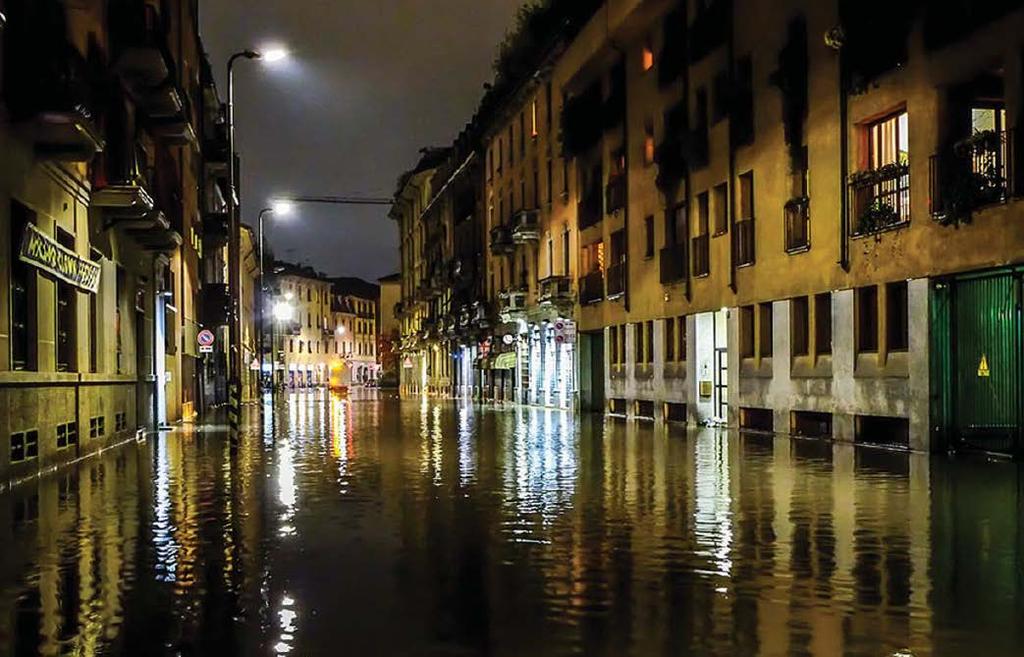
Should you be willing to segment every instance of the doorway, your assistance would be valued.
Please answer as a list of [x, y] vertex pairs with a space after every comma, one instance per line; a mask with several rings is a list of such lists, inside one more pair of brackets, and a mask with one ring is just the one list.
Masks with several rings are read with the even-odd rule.
[[580, 360], [580, 406], [582, 411], [596, 413], [603, 413], [606, 405], [605, 388], [605, 342], [603, 330], [579, 334]]
[[696, 419], [697, 423], [706, 424], [726, 423], [728, 419], [729, 397], [728, 383], [729, 369], [728, 336], [728, 310], [723, 309], [718, 311], [699, 314], [695, 316], [693, 329], [696, 364], [696, 379], [692, 390]]
[[1022, 451], [1021, 438], [1022, 410], [1024, 406], [1024, 358], [1024, 339], [1021, 317], [1024, 268], [976, 273], [938, 282], [932, 285], [932, 355], [934, 418], [933, 426], [940, 427], [936, 446], [1021, 456]]

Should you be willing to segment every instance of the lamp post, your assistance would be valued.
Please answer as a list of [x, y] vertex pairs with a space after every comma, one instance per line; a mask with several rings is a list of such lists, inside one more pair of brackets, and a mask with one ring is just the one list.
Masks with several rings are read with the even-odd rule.
[[234, 123], [234, 66], [240, 60], [263, 60], [270, 63], [284, 59], [288, 55], [283, 49], [275, 48], [262, 53], [256, 50], [250, 49], [237, 52], [228, 59], [227, 68], [227, 104], [226, 113], [229, 153], [229, 184], [227, 204], [229, 225], [228, 282], [231, 295], [231, 314], [229, 328], [230, 350], [228, 354], [230, 389], [229, 421], [233, 429], [237, 430], [240, 411], [241, 360], [242, 354], [241, 347], [240, 278], [241, 227], [237, 209], [236, 176], [236, 157]]
[[[260, 211], [258, 218], [258, 226], [259, 294], [257, 300], [259, 347], [259, 356], [260, 376], [262, 382], [265, 360], [265, 333], [264, 300], [267, 290], [264, 280], [264, 220], [267, 215], [285, 216], [291, 213], [292, 205], [286, 202], [280, 201], [274, 203], [272, 207], [265, 208]], [[273, 385], [273, 368], [271, 374], [271, 385]], [[278, 310], [275, 306], [275, 316]], [[271, 338], [273, 343], [273, 334]]]

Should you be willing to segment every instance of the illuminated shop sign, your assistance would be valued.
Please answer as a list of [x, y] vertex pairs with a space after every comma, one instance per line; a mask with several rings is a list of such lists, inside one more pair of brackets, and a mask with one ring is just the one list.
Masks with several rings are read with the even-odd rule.
[[33, 224], [26, 224], [18, 259], [44, 271], [67, 283], [91, 293], [97, 293], [99, 285], [101, 269], [100, 265], [80, 256], [73, 251], [57, 243], [54, 239], [42, 232]]

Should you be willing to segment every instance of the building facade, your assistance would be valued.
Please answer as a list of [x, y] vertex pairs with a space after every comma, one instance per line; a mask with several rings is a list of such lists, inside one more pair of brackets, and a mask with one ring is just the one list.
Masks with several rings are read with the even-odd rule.
[[[525, 59], [532, 65], [478, 116], [484, 174], [479, 187], [487, 234], [487, 294], [501, 343], [516, 354], [499, 362], [516, 374], [489, 373], [493, 397], [532, 403], [563, 403], [552, 391], [574, 395], [581, 408], [658, 421], [715, 424], [933, 451], [962, 448], [1021, 453], [1021, 347], [1015, 310], [1021, 298], [1020, 167], [1016, 167], [1021, 116], [1023, 11], [1013, 1], [950, 9], [937, 3], [610, 0], [604, 3], [576, 3], [585, 19], [556, 38], [524, 40], [557, 45]], [[548, 375], [545, 321], [573, 319], [575, 381], [570, 388]], [[553, 289], [573, 303], [538, 316], [536, 310]], [[536, 11], [558, 13], [566, 3], [551, 3]]]
[[275, 330], [282, 359], [278, 366], [282, 371], [276, 379], [288, 388], [305, 388], [325, 386], [331, 382], [332, 370], [340, 370], [341, 354], [337, 343], [330, 281], [323, 275], [308, 267], [276, 263], [275, 270], [278, 293], [290, 308], [290, 317], [282, 318]]
[[2, 8], [7, 20], [2, 32], [2, 102], [0, 131], [0, 387], [0, 474], [21, 476], [103, 446], [136, 430], [193, 418], [203, 409], [202, 363], [195, 337], [203, 325], [203, 210], [200, 195], [209, 156], [203, 122], [209, 98], [201, 73], [207, 66], [200, 41], [195, 3], [101, 0], [67, 3], [56, 0], [7, 0]]
[[381, 290], [380, 286], [356, 278], [347, 277], [331, 279], [331, 291], [336, 315], [334, 323], [336, 335], [336, 350], [343, 354], [345, 369], [343, 377], [345, 385], [376, 385], [380, 375], [379, 350], [378, 339], [379, 333]]

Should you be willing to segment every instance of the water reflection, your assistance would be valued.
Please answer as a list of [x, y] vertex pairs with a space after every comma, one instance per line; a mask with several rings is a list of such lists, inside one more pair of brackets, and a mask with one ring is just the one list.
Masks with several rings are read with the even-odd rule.
[[255, 421], [236, 451], [219, 431], [177, 430], [86, 462], [75, 470], [23, 486], [0, 498], [0, 539], [5, 548], [0, 580], [0, 655], [56, 654], [387, 655], [1024, 655], [1024, 485], [1018, 465], [937, 460], [812, 441], [775, 439], [715, 431], [685, 432], [642, 424], [573, 419], [568, 413], [535, 409], [493, 410], [462, 404], [352, 400], [321, 393], [281, 395], [273, 423]]

